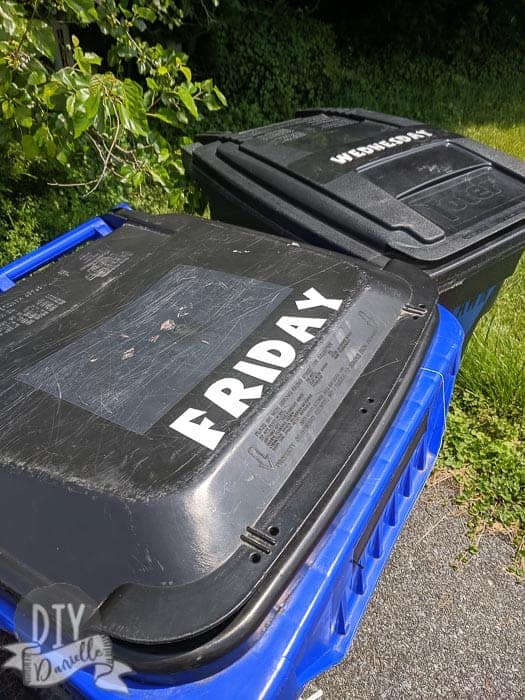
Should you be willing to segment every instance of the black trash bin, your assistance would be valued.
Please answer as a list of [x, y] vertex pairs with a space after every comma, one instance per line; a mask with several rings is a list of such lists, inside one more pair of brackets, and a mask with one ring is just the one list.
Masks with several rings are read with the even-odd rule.
[[321, 109], [302, 112], [293, 120], [239, 133], [210, 134], [199, 137], [201, 142], [187, 148], [191, 171], [209, 196], [214, 217], [301, 240], [362, 258], [383, 267], [390, 257], [410, 262], [428, 272], [439, 283], [440, 301], [456, 314], [468, 336], [478, 319], [492, 304], [504, 279], [513, 273], [525, 244], [525, 163], [464, 137], [408, 119], [357, 109]]
[[[441, 438], [461, 341], [460, 327], [445, 310], [440, 323], [435, 282], [416, 268], [394, 260], [381, 269], [345, 256], [215, 222], [180, 216], [157, 217], [121, 210], [81, 227], [82, 237], [100, 237], [16, 284], [14, 280], [38, 266], [27, 259], [0, 270], [7, 292], [0, 296], [0, 611], [5, 597], [14, 601], [33, 589], [58, 582], [76, 585], [96, 603], [100, 617], [97, 629], [114, 640], [117, 655], [138, 671], [161, 674], [208, 664], [217, 657], [226, 658], [255, 629], [353, 489], [388, 432], [410, 389], [413, 396], [359, 499], [370, 511], [367, 529], [357, 533], [364, 553], [370, 536], [381, 542], [382, 507], [390, 507], [391, 532], [399, 525], [397, 490], [403, 491], [403, 503], [414, 502], [414, 484], [434, 460]], [[34, 256], [39, 265], [68, 249], [64, 239]], [[391, 485], [377, 494], [377, 474], [389, 468]], [[434, 347], [425, 372], [421, 362]], [[405, 440], [404, 454], [393, 456]], [[414, 396], [414, 377], [421, 379]]]

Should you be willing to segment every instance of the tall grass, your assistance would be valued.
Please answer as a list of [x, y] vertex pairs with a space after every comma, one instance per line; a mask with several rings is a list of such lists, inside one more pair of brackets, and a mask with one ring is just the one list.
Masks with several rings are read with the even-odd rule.
[[484, 397], [495, 411], [518, 421], [523, 421], [525, 416], [525, 259], [522, 259], [515, 273], [506, 283], [493, 309], [479, 324], [471, 340], [463, 362], [459, 378], [459, 386], [463, 389]]

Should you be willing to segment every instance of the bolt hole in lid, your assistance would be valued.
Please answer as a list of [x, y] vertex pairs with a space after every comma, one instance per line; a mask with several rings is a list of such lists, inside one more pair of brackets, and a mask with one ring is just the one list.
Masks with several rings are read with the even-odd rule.
[[[259, 618], [242, 615], [250, 601], [262, 616], [345, 500], [382, 439], [418, 369], [435, 329], [437, 288], [427, 275], [396, 261], [383, 269], [320, 249], [290, 246], [278, 238], [212, 221], [181, 216], [152, 217], [139, 212], [119, 211], [117, 230], [44, 268], [0, 297], [0, 585], [16, 594], [55, 581], [77, 585], [99, 605], [101, 629], [112, 637], [120, 650], [134, 648], [133, 668], [141, 668], [141, 649], [169, 646], [169, 664], [196, 648], [192, 664], [205, 662], [199, 646], [214, 638], [215, 649], [232, 642], [224, 630], [232, 619], [247, 635]], [[402, 309], [423, 303], [430, 311], [415, 325]], [[375, 410], [355, 420], [355, 407], [372, 401]]]

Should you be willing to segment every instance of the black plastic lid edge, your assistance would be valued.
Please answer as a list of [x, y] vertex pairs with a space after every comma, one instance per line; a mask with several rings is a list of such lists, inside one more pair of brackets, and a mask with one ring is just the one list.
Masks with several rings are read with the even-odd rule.
[[324, 108], [309, 108], [298, 110], [295, 116], [299, 118], [322, 114], [326, 114], [332, 116], [337, 116], [353, 118], [357, 118], [363, 120], [367, 119], [373, 121], [401, 127], [423, 124], [423, 122], [416, 120], [384, 113], [377, 112], [365, 109], [355, 107], [347, 108], [339, 108], [328, 107]]
[[504, 152], [473, 140], [467, 137], [459, 136], [454, 141], [454, 143], [467, 151], [479, 156], [494, 164], [500, 169], [504, 171], [511, 176], [520, 178], [525, 181], [525, 161], [510, 155]]
[[[213, 204], [213, 197], [209, 194], [214, 192], [225, 201], [230, 201], [235, 208], [244, 211], [248, 210], [252, 219], [259, 220], [263, 231], [300, 242], [303, 245], [310, 245], [327, 250], [322, 240], [305, 242], [304, 234], [311, 236], [313, 231], [325, 225], [329, 227], [332, 237], [334, 232], [339, 233], [339, 245], [333, 241], [331, 250], [369, 262], [382, 269], [391, 259], [379, 250], [337, 231], [333, 226], [324, 223], [294, 203], [286, 201], [286, 214], [284, 214], [283, 199], [282, 195], [276, 195], [256, 182], [249, 181], [244, 174], [233, 169], [221, 161], [221, 168], [212, 171], [208, 163], [200, 159], [196, 149], [192, 165], [192, 172], [195, 178], [206, 191], [212, 203], [212, 215], [221, 221], [242, 227], [240, 223], [216, 214]], [[361, 216], [356, 212], [351, 213], [360, 218], [360, 223], [364, 226], [373, 228], [377, 225], [365, 216]], [[273, 213], [265, 215], [261, 202], [267, 207], [272, 207]], [[303, 231], [303, 237], [292, 234], [292, 231]], [[238, 191], [242, 194], [242, 198], [236, 195]]]

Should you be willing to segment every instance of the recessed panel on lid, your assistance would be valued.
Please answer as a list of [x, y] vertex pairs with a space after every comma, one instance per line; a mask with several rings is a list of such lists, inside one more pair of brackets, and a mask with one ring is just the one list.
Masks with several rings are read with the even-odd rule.
[[525, 202], [525, 188], [522, 183], [489, 166], [453, 178], [403, 198], [403, 202], [427, 218], [440, 226], [449, 234], [454, 234], [479, 222], [486, 220], [520, 202]]
[[358, 170], [364, 177], [394, 196], [402, 196], [417, 188], [436, 181], [449, 178], [455, 174], [480, 167], [488, 162], [481, 158], [450, 143], [428, 146], [395, 157], [382, 159]]

